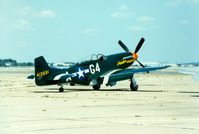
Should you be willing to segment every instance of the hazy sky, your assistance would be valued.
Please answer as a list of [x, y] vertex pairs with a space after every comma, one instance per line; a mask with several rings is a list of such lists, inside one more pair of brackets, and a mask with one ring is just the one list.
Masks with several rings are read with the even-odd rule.
[[42, 55], [50, 62], [77, 61], [84, 58], [93, 53], [102, 53], [106, 55], [123, 51], [117, 43], [119, 39], [126, 43], [129, 48], [133, 51], [141, 37], [145, 37], [146, 40], [142, 48], [139, 53], [139, 61], [159, 61], [182, 62], [199, 61], [199, 0], [113, 0], [59, 0], [0, 0], [0, 58], [13, 58], [19, 61], [33, 61], [35, 57]]

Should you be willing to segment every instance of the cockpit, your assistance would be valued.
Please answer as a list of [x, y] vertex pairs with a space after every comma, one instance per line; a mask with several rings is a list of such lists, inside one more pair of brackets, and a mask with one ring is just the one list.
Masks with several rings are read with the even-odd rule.
[[108, 58], [102, 54], [92, 54], [91, 57], [91, 61], [98, 61], [96, 60], [101, 61], [102, 61]]
[[107, 59], [107, 57], [105, 55], [101, 54], [91, 54], [93, 55], [89, 56], [90, 58], [87, 57], [87, 59], [77, 63], [79, 65], [84, 65], [88, 64], [93, 61], [103, 61]]

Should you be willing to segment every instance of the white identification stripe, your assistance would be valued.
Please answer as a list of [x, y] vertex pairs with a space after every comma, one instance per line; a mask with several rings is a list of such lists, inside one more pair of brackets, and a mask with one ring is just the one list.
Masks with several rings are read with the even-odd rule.
[[72, 77], [76, 77], [77, 75], [77, 73], [72, 73]]
[[118, 69], [114, 70], [108, 73], [103, 75], [102, 77], [104, 77], [104, 79], [102, 85], [106, 85], [108, 82], [110, 75], [120, 70], [123, 70], [121, 69]]
[[89, 69], [85, 69], [84, 72], [85, 73], [89, 73]]
[[55, 76], [53, 80], [59, 80], [61, 77], [66, 75], [66, 73], [62, 73], [64, 74], [60, 74], [56, 76]]

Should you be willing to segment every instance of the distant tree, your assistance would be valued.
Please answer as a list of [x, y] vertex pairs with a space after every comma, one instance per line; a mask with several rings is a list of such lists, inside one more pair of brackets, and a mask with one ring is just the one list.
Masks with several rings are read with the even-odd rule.
[[27, 62], [17, 63], [17, 61], [10, 58], [6, 59], [0, 59], [0, 65], [1, 67], [12, 66], [32, 66], [35, 65], [31, 62]]
[[6, 66], [4, 62], [0, 61], [0, 65], [1, 67], [5, 67]]

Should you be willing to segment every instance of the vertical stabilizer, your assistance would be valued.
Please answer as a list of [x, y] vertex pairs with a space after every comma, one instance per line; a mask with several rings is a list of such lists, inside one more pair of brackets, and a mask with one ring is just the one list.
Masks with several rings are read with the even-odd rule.
[[50, 67], [49, 67], [47, 62], [46, 61], [43, 56], [42, 56], [35, 58], [35, 59], [34, 63], [35, 61], [35, 83], [39, 86], [45, 85], [47, 84], [46, 79], [47, 79], [49, 74], [50, 74]]

